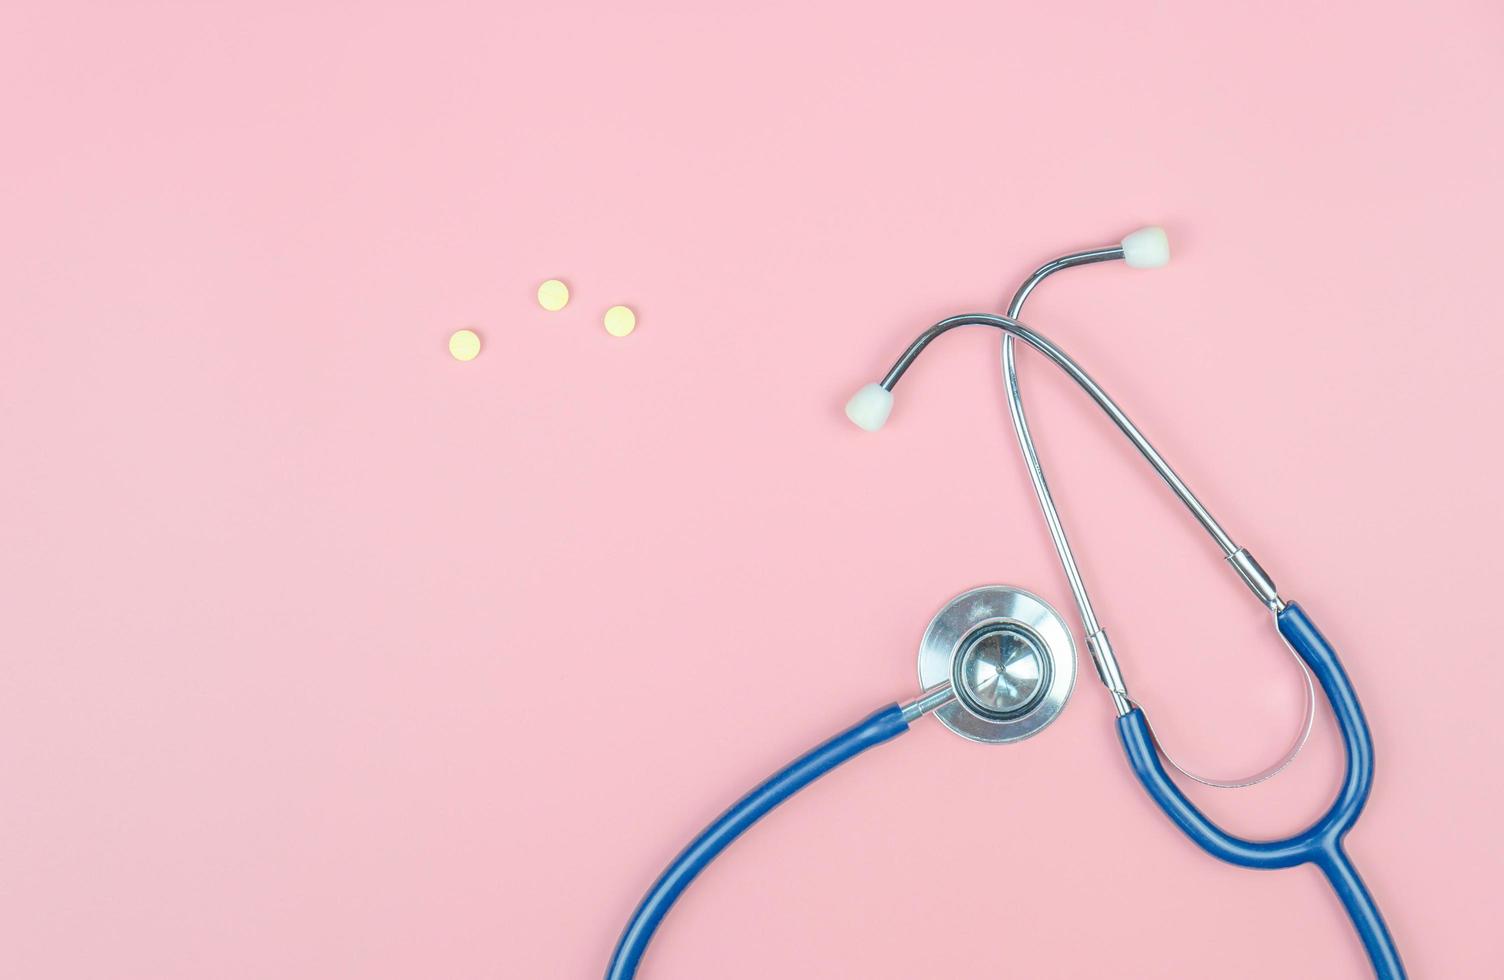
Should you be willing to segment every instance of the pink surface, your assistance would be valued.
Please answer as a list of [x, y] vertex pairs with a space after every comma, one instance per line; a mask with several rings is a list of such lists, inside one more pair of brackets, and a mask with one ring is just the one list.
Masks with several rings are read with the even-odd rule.
[[[592, 977], [641, 891], [691, 833], [774, 766], [880, 703], [913, 693], [913, 650], [931, 612], [965, 587], [1008, 581], [1071, 607], [1008, 431], [991, 333], [949, 336], [910, 374], [885, 434], [858, 433], [839, 409], [917, 330], [945, 313], [994, 308], [1038, 260], [1161, 221], [1176, 247], [1166, 271], [1084, 270], [1041, 289], [1029, 319], [1085, 362], [1344, 653], [1376, 732], [1380, 773], [1368, 813], [1349, 841], [1417, 978], [1499, 975], [1504, 660], [1498, 655], [1500, 256], [1504, 16], [1496, 4], [940, 4], [907, 15], [862, 4], [653, 5], [7, 4], [0, 43], [6, 177], [0, 185], [0, 775], [0, 974], [25, 978]], [[1180, 838], [1133, 783], [1086, 662], [1076, 699], [1053, 729], [1017, 747], [972, 746], [930, 724], [817, 785], [735, 846], [673, 911], [644, 968], [645, 978], [1036, 976], [1362, 977], [1367, 967], [1340, 910], [1314, 869], [1259, 874], [1218, 864]], [[1263, 615], [1132, 451], [1063, 379], [1030, 355], [1022, 364], [1048, 467], [1132, 687], [1188, 764], [1223, 773], [1253, 768], [1280, 749], [1298, 715], [1298, 680]], [[1287, 834], [1324, 809], [1342, 763], [1327, 718], [1290, 773], [1245, 794], [1191, 794], [1245, 834]], [[614, 341], [598, 318], [614, 302], [638, 309], [637, 333]], [[535, 285], [558, 275], [574, 292], [563, 314], [537, 309]], [[480, 359], [456, 364], [444, 342], [461, 325], [483, 333]]]

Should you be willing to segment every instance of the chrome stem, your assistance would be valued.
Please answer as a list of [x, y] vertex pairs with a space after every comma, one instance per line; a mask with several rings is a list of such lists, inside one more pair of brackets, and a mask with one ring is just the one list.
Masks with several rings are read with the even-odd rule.
[[[1013, 335], [1004, 333], [1002, 350], [1003, 373], [1012, 423], [1028, 473], [1058, 556], [1079, 611], [1087, 646], [1100, 679], [1112, 696], [1115, 709], [1120, 716], [1132, 711], [1132, 704], [1109, 640], [1098, 619], [1048, 485], [1028, 423], [1017, 378]], [[1017, 319], [1029, 294], [1045, 279], [1064, 269], [1120, 259], [1124, 253], [1120, 245], [1063, 255], [1040, 266], [1017, 289], [1007, 308], [1007, 316]]]
[[913, 722], [924, 715], [957, 699], [957, 695], [953, 685], [947, 682], [937, 685], [926, 690], [917, 698], [901, 706], [902, 716], [905, 722]]

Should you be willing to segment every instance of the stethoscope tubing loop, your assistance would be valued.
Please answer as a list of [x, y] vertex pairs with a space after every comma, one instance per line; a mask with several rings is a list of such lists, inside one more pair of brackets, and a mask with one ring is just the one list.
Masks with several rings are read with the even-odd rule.
[[1340, 789], [1327, 811], [1303, 831], [1279, 840], [1252, 841], [1227, 833], [1196, 808], [1170, 778], [1159, 759], [1147, 719], [1140, 707], [1118, 719], [1118, 729], [1134, 772], [1154, 800], [1189, 838], [1219, 859], [1248, 868], [1283, 868], [1315, 860], [1316, 855], [1338, 840], [1354, 825], [1368, 796], [1373, 781], [1373, 749], [1368, 726], [1350, 681], [1334, 652], [1298, 603], [1289, 603], [1276, 620], [1281, 634], [1306, 664], [1321, 687], [1337, 721], [1346, 754], [1346, 765]]
[[1214, 857], [1242, 867], [1273, 870], [1311, 862], [1322, 870], [1349, 914], [1380, 980], [1397, 980], [1406, 976], [1396, 948], [1377, 906], [1342, 847], [1343, 839], [1356, 823], [1369, 796], [1374, 776], [1374, 754], [1370, 730], [1354, 689], [1333, 648], [1297, 603], [1288, 603], [1277, 616], [1278, 630], [1315, 676], [1335, 716], [1347, 760], [1341, 786], [1327, 811], [1302, 832], [1278, 840], [1251, 841], [1226, 832], [1195, 806], [1164, 771], [1144, 712], [1137, 708], [1117, 720], [1119, 734], [1134, 773], [1155, 803], [1186, 836]]

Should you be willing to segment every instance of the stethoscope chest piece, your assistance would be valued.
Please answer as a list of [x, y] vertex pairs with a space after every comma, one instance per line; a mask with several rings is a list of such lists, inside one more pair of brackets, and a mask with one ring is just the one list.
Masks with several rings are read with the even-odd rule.
[[957, 697], [934, 712], [946, 727], [968, 739], [994, 744], [1022, 740], [1040, 731], [1059, 715], [1072, 691], [1076, 675], [1075, 645], [1069, 630], [1054, 609], [1033, 593], [1007, 586], [987, 586], [967, 591], [948, 602], [931, 621], [921, 641], [918, 658], [919, 679], [925, 690], [950, 683]]

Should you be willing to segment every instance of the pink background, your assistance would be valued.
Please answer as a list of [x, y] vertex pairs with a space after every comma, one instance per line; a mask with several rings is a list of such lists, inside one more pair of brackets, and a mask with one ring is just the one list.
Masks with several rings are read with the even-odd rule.
[[[0, 974], [29, 978], [594, 977], [642, 889], [697, 828], [787, 758], [883, 702], [912, 695], [914, 647], [932, 611], [968, 586], [1016, 582], [1072, 610], [1008, 431], [991, 332], [949, 336], [912, 372], [882, 437], [847, 425], [840, 405], [933, 319], [997, 306], [1036, 262], [1159, 221], [1175, 243], [1166, 271], [1083, 270], [1041, 290], [1028, 319], [1083, 360], [1343, 652], [1378, 738], [1379, 781], [1350, 844], [1416, 977], [1497, 977], [1503, 949], [1499, 600], [1503, 13], [1487, 0], [1445, 4], [924, 3], [908, 14], [865, 4], [664, 5], [14, 3], [0, 17], [4, 149], [0, 249]], [[823, 781], [740, 842], [685, 895], [649, 954], [643, 977], [1364, 976], [1359, 945], [1315, 870], [1255, 873], [1217, 864], [1179, 837], [1133, 783], [1086, 660], [1077, 696], [1052, 730], [1017, 747], [972, 746], [931, 724]], [[1221, 773], [1253, 768], [1280, 750], [1298, 716], [1298, 680], [1267, 622], [1192, 522], [1080, 394], [1031, 355], [1021, 364], [1051, 475], [1133, 690], [1187, 763]], [[1243, 794], [1191, 794], [1247, 835], [1285, 835], [1325, 809], [1342, 762], [1325, 714], [1308, 752], [1285, 777]], [[544, 314], [532, 294], [551, 275], [574, 288], [567, 311]], [[461, 325], [485, 337], [479, 360], [455, 363], [444, 342]], [[615, 302], [639, 311], [636, 334], [612, 340], [599, 318]]]

